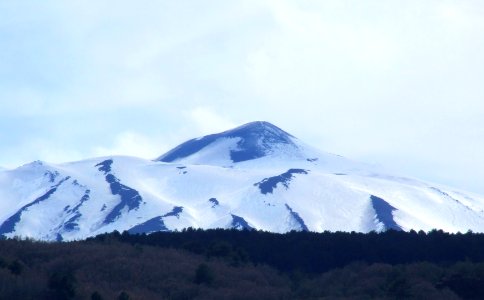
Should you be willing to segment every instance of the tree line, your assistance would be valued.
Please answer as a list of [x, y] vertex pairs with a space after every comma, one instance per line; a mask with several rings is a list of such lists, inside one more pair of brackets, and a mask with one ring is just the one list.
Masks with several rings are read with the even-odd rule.
[[321, 273], [356, 261], [369, 263], [406, 264], [419, 262], [448, 263], [463, 261], [480, 262], [484, 261], [484, 235], [471, 232], [451, 234], [440, 230], [433, 230], [427, 233], [423, 231], [413, 231], [407, 232], [390, 230], [378, 233], [374, 232], [367, 233], [347, 232], [302, 232], [294, 231], [283, 234], [251, 230], [225, 230], [221, 229], [207, 230], [189, 228], [179, 232], [158, 232], [151, 234], [134, 235], [116, 232], [87, 239], [93, 241], [103, 241], [107, 239], [113, 239], [126, 243], [182, 249], [209, 257], [230, 257], [235, 262], [248, 260], [257, 264], [266, 264], [285, 272], [298, 270], [308, 273]]
[[100, 235], [83, 241], [65, 242], [48, 242], [16, 239], [0, 240], [0, 299], [239, 299], [484, 299], [484, 235], [470, 232], [463, 234], [449, 234], [442, 231], [420, 232], [347, 233], [339, 232], [331, 233], [291, 232], [284, 234], [255, 231], [185, 229], [180, 232], [164, 232], [136, 235], [116, 232]]

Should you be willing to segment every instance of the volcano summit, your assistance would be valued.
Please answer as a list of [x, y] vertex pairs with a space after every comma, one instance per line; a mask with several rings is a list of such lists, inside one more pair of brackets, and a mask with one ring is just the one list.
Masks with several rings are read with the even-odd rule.
[[153, 161], [134, 157], [118, 156], [95, 158], [71, 163], [53, 164], [37, 161], [12, 170], [0, 170], [0, 235], [7, 237], [22, 236], [45, 240], [67, 240], [80, 239], [115, 230], [136, 233], [177, 230], [189, 227], [208, 228], [260, 229], [275, 232], [286, 232], [292, 230], [329, 231], [344, 231], [421, 230], [442, 229], [449, 232], [466, 231], [484, 232], [484, 197], [442, 186], [383, 173], [364, 164], [314, 149], [283, 130], [267, 122], [253, 122], [227, 131], [190, 140], [174, 148]]

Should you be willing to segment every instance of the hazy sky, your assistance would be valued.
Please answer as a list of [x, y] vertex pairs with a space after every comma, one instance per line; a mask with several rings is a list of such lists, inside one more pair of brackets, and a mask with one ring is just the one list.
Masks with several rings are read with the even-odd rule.
[[484, 1], [405, 0], [397, 1], [323, 0], [163, 1], [94, 1], [2, 0], [0, 4], [0, 166], [11, 168], [38, 159], [53, 162], [60, 162], [113, 154], [122, 154], [153, 158], [188, 138], [223, 130], [249, 121], [262, 120], [270, 121], [306, 142], [326, 151], [384, 166], [397, 173], [484, 193]]

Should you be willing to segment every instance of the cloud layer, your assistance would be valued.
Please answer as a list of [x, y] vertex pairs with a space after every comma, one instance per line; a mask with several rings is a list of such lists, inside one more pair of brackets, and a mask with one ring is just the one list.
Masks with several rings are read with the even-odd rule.
[[0, 5], [0, 165], [10, 167], [36, 159], [58, 162], [112, 153], [154, 157], [187, 138], [255, 120], [270, 121], [319, 148], [353, 158], [381, 164], [396, 172], [484, 193], [484, 155], [484, 89], [481, 82], [484, 77], [484, 5], [478, 1], [294, 1], [247, 0], [243, 1], [94, 1], [3, 1]]

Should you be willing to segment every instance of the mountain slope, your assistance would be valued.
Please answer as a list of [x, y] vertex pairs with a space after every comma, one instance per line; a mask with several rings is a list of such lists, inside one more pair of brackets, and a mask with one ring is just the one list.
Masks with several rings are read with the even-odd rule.
[[189, 161], [193, 163], [209, 163], [215, 158], [223, 158], [234, 163], [242, 162], [272, 155], [291, 154], [296, 155], [300, 152], [299, 148], [294, 141], [294, 137], [281, 129], [267, 122], [252, 122], [228, 131], [216, 134], [209, 135], [201, 138], [189, 140], [163, 155], [156, 160], [164, 162], [185, 161]]
[[135, 233], [182, 229], [188, 227], [215, 228], [252, 228], [284, 233], [291, 230], [334, 231], [411, 230], [429, 230], [436, 228], [451, 232], [472, 230], [478, 232], [484, 231], [484, 197], [414, 180], [383, 174], [363, 164], [316, 150], [268, 122], [253, 122], [225, 132], [187, 141], [153, 161], [131, 157], [113, 156], [55, 165], [42, 162], [34, 162], [13, 170], [0, 171], [0, 235], [11, 237], [17, 235], [47, 240], [73, 240], [115, 230]]

